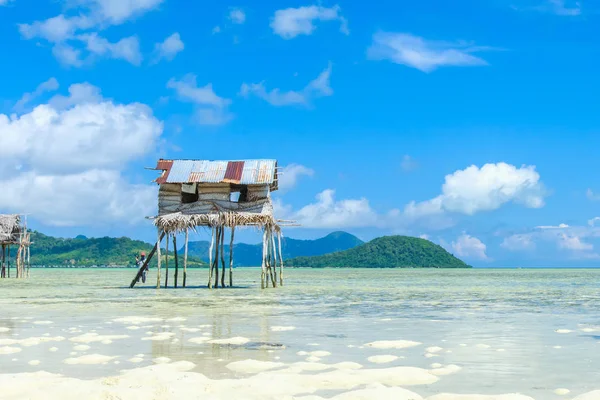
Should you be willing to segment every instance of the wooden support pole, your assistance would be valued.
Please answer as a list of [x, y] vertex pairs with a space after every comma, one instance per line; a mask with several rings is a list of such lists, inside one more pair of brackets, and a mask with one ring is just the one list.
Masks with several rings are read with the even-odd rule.
[[173, 245], [175, 261], [175, 268], [174, 283], [174, 287], [177, 288], [178, 286], [178, 255], [177, 251], [176, 234], [173, 234]]
[[274, 278], [274, 286], [276, 286], [278, 281], [277, 276], [277, 248], [275, 242], [275, 234], [272, 233], [271, 237], [273, 258], [273, 262], [272, 266]]
[[231, 229], [230, 251], [229, 275], [229, 286], [232, 287], [233, 285], [232, 281], [234, 280], [232, 279], [233, 273], [233, 258], [234, 244], [235, 226], [232, 226]]
[[269, 234], [269, 250], [270, 248], [269, 257], [269, 271], [272, 284], [272, 287], [275, 288], [276, 286], [276, 282], [274, 274], [274, 269], [275, 265], [273, 260], [274, 256], [272, 242], [273, 244], [272, 237], [273, 233], [270, 229]]
[[163, 231], [161, 236], [161, 231], [159, 228], [158, 233], [157, 250], [157, 283], [156, 288], [160, 290], [161, 276], [161, 241], [165, 234]]
[[5, 278], [6, 271], [5, 270], [6, 249], [5, 245], [2, 245], [2, 257], [0, 267], [0, 278]]
[[164, 287], [166, 288], [168, 287], [169, 269], [169, 243], [170, 235], [171, 234], [167, 233], [166, 240], [166, 244], [165, 263], [165, 282]]
[[27, 278], [31, 277], [30, 276], [30, 272], [31, 260], [30, 255], [31, 257], [30, 246], [30, 236], [28, 233], [28, 237], [27, 244], [28, 242], [27, 251]]
[[10, 278], [11, 263], [10, 260], [10, 245], [8, 245], [7, 248], [7, 254], [8, 252], [7, 259], [7, 267], [8, 273], [7, 277]]
[[215, 237], [215, 233], [216, 229], [215, 227], [211, 228], [211, 240], [209, 250], [209, 273], [208, 288], [211, 289], [212, 287], [212, 277], [214, 265], [213, 264], [213, 249]]
[[186, 287], [187, 269], [188, 247], [189, 231], [189, 229], [186, 229], [185, 236], [184, 256], [184, 260], [183, 281], [183, 285], [184, 289]]
[[221, 287], [225, 289], [225, 268], [224, 247], [224, 242], [225, 226], [221, 227], [221, 240], [220, 238], [221, 244], [220, 256], [221, 258], [221, 269], [222, 267], [221, 274]]
[[262, 254], [261, 275], [261, 289], [265, 289], [266, 277], [266, 248], [265, 250], [266, 244], [266, 240], [267, 232], [266, 227], [263, 233], [262, 246]]
[[283, 265], [284, 267], [282, 248], [282, 243], [281, 238], [282, 234], [280, 230], [278, 233], [278, 246], [279, 250], [280, 266], [280, 272], [279, 276], [280, 282], [280, 286], [283, 286], [283, 280], [284, 282], [283, 275]]
[[215, 276], [214, 287], [217, 288], [219, 287], [219, 261], [220, 243], [221, 233], [222, 227], [217, 227], [216, 236], [215, 256], [214, 258], [215, 272]]
[[142, 266], [139, 268], [137, 273], [135, 277], [132, 281], [129, 288], [133, 288], [138, 281], [141, 277], [144, 270], [148, 267], [149, 263], [154, 255], [157, 251], [157, 247], [164, 237], [165, 236], [164, 231], [160, 237], [159, 236], [159, 241], [154, 246]]

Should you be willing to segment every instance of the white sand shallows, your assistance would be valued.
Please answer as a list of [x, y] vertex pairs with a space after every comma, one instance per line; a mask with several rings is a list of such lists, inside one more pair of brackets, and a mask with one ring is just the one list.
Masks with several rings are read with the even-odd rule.
[[144, 361], [144, 359], [139, 357], [134, 357], [130, 359], [127, 361], [134, 363], [139, 363]]
[[443, 348], [436, 346], [432, 346], [434, 347], [428, 347], [426, 350], [426, 352], [431, 353], [437, 353], [443, 350]]
[[113, 360], [117, 358], [116, 356], [108, 356], [96, 354], [89, 355], [85, 355], [75, 358], [68, 358], [63, 361], [65, 364], [74, 365], [92, 365], [103, 364]]
[[292, 326], [273, 326], [272, 328], [271, 326], [271, 331], [276, 332], [291, 331], [296, 329], [296, 327]]
[[233, 362], [225, 366], [230, 370], [239, 373], [254, 374], [266, 371], [271, 370], [285, 366], [285, 363], [275, 362], [261, 361], [248, 359], [247, 360], [241, 361]]
[[86, 351], [90, 349], [91, 347], [87, 345], [76, 345], [78, 346], [74, 346], [73, 350], [78, 351]]
[[374, 356], [368, 357], [368, 361], [372, 363], [380, 364], [389, 363], [394, 361], [398, 359], [398, 356], [390, 355], [378, 355]]
[[250, 340], [250, 339], [242, 337], [233, 337], [233, 338], [209, 340], [208, 343], [213, 344], [222, 344], [239, 345], [243, 345], [251, 341]]
[[189, 342], [197, 344], [202, 344], [207, 342], [211, 339], [210, 337], [202, 336], [200, 337], [196, 337], [188, 339], [188, 343]]
[[54, 342], [59, 342], [65, 340], [65, 338], [60, 336], [55, 337], [33, 337], [22, 339], [0, 339], [0, 345], [19, 345], [27, 347], [38, 345], [41, 343]]
[[377, 341], [365, 344], [366, 347], [370, 347], [380, 349], [401, 349], [413, 347], [421, 345], [423, 343], [413, 341], [403, 340], [395, 340], [393, 341], [390, 340], [386, 341]]
[[40, 364], [40, 361], [38, 360], [32, 360], [27, 363], [32, 366], [36, 366]]
[[422, 368], [402, 367], [382, 369], [336, 370], [313, 374], [299, 374], [276, 370], [263, 372], [241, 379], [222, 379], [212, 380], [201, 374], [190, 371], [196, 366], [192, 363], [183, 361], [173, 363], [156, 365], [124, 371], [119, 376], [102, 378], [93, 380], [82, 380], [44, 372], [21, 374], [0, 374], [0, 385], [3, 395], [9, 398], [41, 398], [49, 400], [75, 400], [86, 398], [131, 400], [142, 398], [149, 398], [157, 400], [186, 399], [205, 399], [208, 393], [213, 400], [223, 400], [242, 398], [248, 400], [277, 400], [310, 395], [320, 390], [347, 391], [336, 400], [343, 400], [373, 398], [391, 398], [403, 400], [413, 399], [420, 400], [420, 396], [404, 391], [396, 390], [398, 386], [423, 385], [434, 383], [439, 379]]
[[131, 316], [127, 316], [129, 317], [124, 317], [111, 320], [114, 322], [117, 322], [129, 325], [137, 325], [145, 323], [154, 322], [161, 322], [164, 320], [161, 318], [151, 317]]
[[51, 321], [35, 321], [32, 323], [39, 325], [46, 325], [53, 324], [53, 322]]
[[14, 354], [22, 351], [22, 349], [18, 347], [17, 347], [3, 346], [5, 347], [0, 347], [0, 355]]
[[174, 337], [175, 333], [169, 332], [163, 332], [159, 333], [156, 333], [151, 336], [145, 337], [140, 340], [146, 341], [147, 340], [158, 341], [162, 341], [169, 340], [173, 335]]
[[594, 391], [582, 394], [574, 398], [573, 400], [596, 400], [600, 399], [600, 390], [596, 390]]
[[167, 357], [160, 357], [153, 359], [153, 361], [156, 364], [166, 364], [171, 362], [171, 359]]
[[528, 396], [517, 394], [489, 395], [475, 394], [470, 394], [466, 395], [462, 394], [438, 394], [428, 398], [425, 400], [535, 400]]
[[10, 331], [10, 329], [5, 327], [0, 327], [0, 333], [4, 333]]
[[566, 395], [570, 393], [570, 390], [568, 389], [563, 388], [559, 388], [555, 390], [554, 389], [554, 394], [559, 395], [561, 396]]
[[554, 332], [561, 334], [566, 334], [571, 333], [574, 331], [567, 329], [559, 329]]
[[85, 333], [85, 334], [78, 336], [70, 338], [69, 340], [76, 343], [82, 343], [87, 344], [95, 342], [100, 342], [106, 344], [110, 344], [114, 340], [129, 338], [129, 335], [100, 335], [96, 333]]
[[58, 348], [56, 347], [52, 347], [48, 350], [51, 352], [55, 352], [58, 351]]

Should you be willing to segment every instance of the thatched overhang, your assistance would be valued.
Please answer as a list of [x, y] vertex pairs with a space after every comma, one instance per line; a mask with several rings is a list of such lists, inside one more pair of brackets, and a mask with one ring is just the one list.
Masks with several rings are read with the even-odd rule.
[[21, 219], [19, 215], [0, 215], [0, 244], [16, 244], [20, 243], [21, 235], [22, 231], [21, 224]]
[[220, 212], [222, 213], [200, 214], [191, 214], [175, 213], [159, 216], [154, 219], [154, 225], [162, 231], [169, 233], [182, 233], [189, 229], [195, 229], [199, 227], [210, 227], [208, 228], [221, 227], [234, 228], [247, 226], [248, 227], [257, 227], [261, 229], [268, 228], [276, 232], [281, 232], [280, 223], [286, 222], [274, 218], [272, 214], [262, 214], [243, 212]]

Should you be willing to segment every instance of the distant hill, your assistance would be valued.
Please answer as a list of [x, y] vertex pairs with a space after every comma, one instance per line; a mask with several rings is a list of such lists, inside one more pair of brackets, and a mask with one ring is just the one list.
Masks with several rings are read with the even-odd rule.
[[299, 257], [286, 261], [287, 266], [298, 267], [360, 267], [383, 268], [471, 268], [467, 264], [452, 255], [440, 246], [424, 239], [402, 236], [388, 236], [375, 239], [352, 249], [319, 256], [305, 257]]
[[[284, 259], [287, 259], [304, 256], [316, 256], [346, 250], [360, 245], [365, 243], [355, 236], [345, 232], [334, 232], [324, 237], [314, 240], [300, 240], [283, 237], [282, 241], [282, 248]], [[261, 266], [262, 244], [255, 245], [240, 243], [234, 244], [234, 266]], [[188, 250], [189, 254], [197, 257], [207, 262], [209, 259], [209, 250], [210, 244], [207, 240], [188, 243]], [[225, 245], [225, 254], [229, 254], [229, 246]]]
[[[79, 236], [73, 239], [56, 238], [37, 232], [32, 232], [31, 239], [33, 243], [31, 249], [31, 263], [35, 266], [129, 266], [135, 266], [135, 256], [144, 251], [148, 255], [154, 245], [124, 237], [120, 238], [87, 238], [83, 236]], [[205, 265], [202, 261], [191, 256], [188, 260], [188, 266], [192, 267]], [[181, 265], [183, 266], [182, 254], [179, 254]], [[151, 263], [156, 264], [156, 257]], [[175, 263], [170, 257], [171, 262]]]

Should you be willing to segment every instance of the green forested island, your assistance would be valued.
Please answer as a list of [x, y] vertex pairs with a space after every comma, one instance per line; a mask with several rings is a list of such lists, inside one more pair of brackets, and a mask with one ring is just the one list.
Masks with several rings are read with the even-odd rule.
[[321, 267], [388, 268], [472, 268], [448, 252], [440, 246], [424, 239], [404, 236], [388, 236], [375, 239], [369, 242], [348, 250], [319, 256], [295, 258], [287, 261], [287, 266], [317, 268]]
[[[469, 268], [469, 266], [449, 253], [440, 246], [424, 239], [402, 236], [381, 237], [366, 243], [346, 232], [335, 232], [319, 239], [311, 240], [283, 239], [283, 251], [287, 266], [298, 267], [363, 267], [386, 268]], [[88, 238], [81, 236], [74, 238], [56, 238], [32, 231], [32, 266], [64, 266], [81, 267], [104, 266], [135, 266], [135, 256], [143, 252], [149, 253], [154, 245], [125, 237], [117, 238]], [[260, 266], [262, 247], [258, 245], [239, 243], [234, 245], [234, 259], [236, 267]], [[207, 267], [209, 242], [189, 242], [188, 267]], [[180, 266], [183, 264], [183, 251], [179, 251]], [[155, 258], [150, 265], [157, 264]], [[228, 245], [224, 250], [228, 253]]]
[[[31, 263], [35, 266], [70, 266], [79, 267], [102, 266], [135, 266], [135, 256], [144, 251], [148, 255], [154, 245], [124, 237], [118, 238], [105, 237], [101, 238], [88, 238], [81, 236], [74, 238], [56, 238], [37, 232], [32, 232], [31, 239], [33, 243], [31, 249]], [[205, 266], [204, 262], [195, 257], [189, 257], [187, 266], [192, 267]], [[182, 253], [178, 257], [182, 262]], [[152, 263], [156, 262], [155, 258]]]

